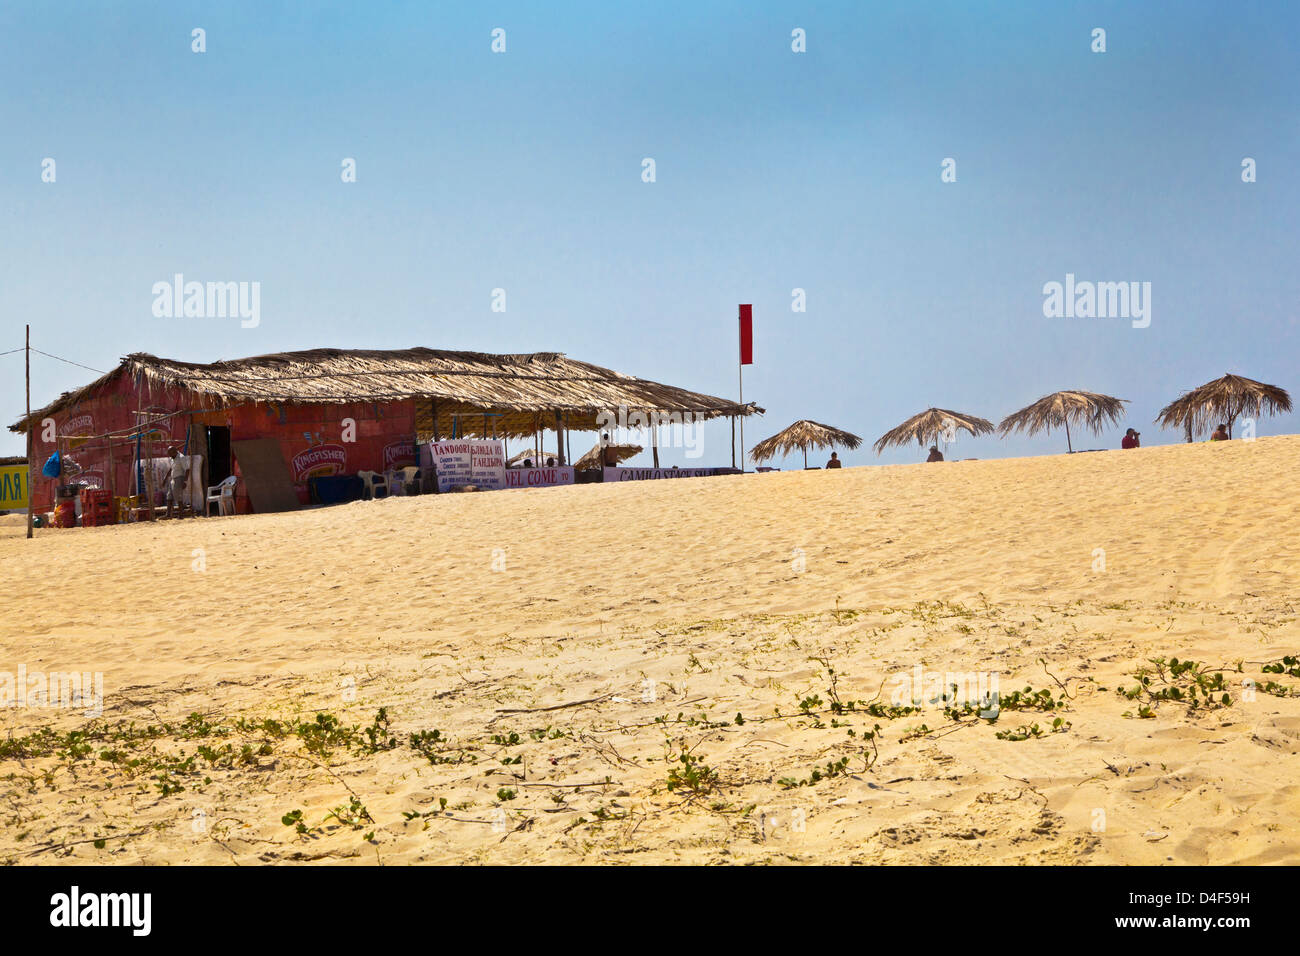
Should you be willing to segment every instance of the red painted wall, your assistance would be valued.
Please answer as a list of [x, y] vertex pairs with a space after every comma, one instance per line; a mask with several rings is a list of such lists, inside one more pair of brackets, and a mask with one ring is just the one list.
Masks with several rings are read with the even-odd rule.
[[[416, 463], [414, 449], [415, 413], [413, 400], [382, 403], [241, 405], [228, 408], [211, 408], [201, 399], [179, 389], [144, 386], [139, 394], [132, 380], [123, 374], [110, 382], [97, 394], [53, 416], [55, 440], [48, 440], [51, 428], [38, 421], [32, 441], [36, 475], [32, 490], [36, 510], [52, 510], [55, 481], [40, 476], [40, 467], [58, 449], [82, 466], [82, 474], [70, 480], [111, 487], [115, 495], [131, 494], [136, 442], [123, 434], [110, 439], [103, 437], [95, 437], [111, 431], [124, 433], [135, 426], [137, 408], [158, 415], [181, 412], [155, 426], [154, 454], [162, 458], [171, 444], [189, 453], [206, 455], [205, 425], [230, 427], [232, 441], [259, 438], [277, 439], [302, 503], [309, 502], [308, 477], [323, 474], [353, 474], [362, 469], [379, 471]], [[237, 511], [252, 511], [241, 480], [236, 487]], [[234, 456], [234, 473], [239, 476], [238, 455]], [[344, 419], [353, 419], [351, 430], [345, 430]], [[141, 455], [147, 455], [147, 445], [142, 445]]]

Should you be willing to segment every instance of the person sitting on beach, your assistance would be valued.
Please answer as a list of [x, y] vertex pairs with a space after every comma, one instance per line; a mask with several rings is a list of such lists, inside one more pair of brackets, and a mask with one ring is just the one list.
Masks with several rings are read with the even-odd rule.
[[1230, 440], [1226, 423], [1221, 423], [1210, 437], [1209, 441], [1219, 441]]
[[526, 458], [523, 463], [523, 468], [533, 468], [533, 462], [531, 458]]
[[943, 455], [936, 445], [931, 446], [929, 455], [926, 462], [941, 462], [945, 460]]
[[546, 461], [546, 468], [554, 468], [556, 463], [554, 457], [548, 457]]
[[1140, 433], [1132, 428], [1128, 428], [1125, 435], [1122, 440], [1121, 445], [1122, 449], [1140, 448]]
[[837, 469], [842, 467], [842, 462], [838, 459], [837, 452], [833, 451], [831, 456], [826, 465], [826, 469], [830, 469], [834, 468]]
[[173, 446], [168, 451], [168, 455], [171, 460], [170, 467], [170, 481], [166, 499], [168, 517], [172, 517], [174, 506], [178, 516], [185, 497], [186, 478], [189, 465], [187, 458], [181, 455], [177, 447]]

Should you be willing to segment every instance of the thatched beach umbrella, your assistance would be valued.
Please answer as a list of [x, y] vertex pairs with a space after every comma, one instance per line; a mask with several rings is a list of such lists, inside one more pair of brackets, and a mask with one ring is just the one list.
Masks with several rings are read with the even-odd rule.
[[1066, 390], [1052, 393], [1003, 419], [998, 428], [1001, 438], [1013, 431], [1022, 431], [1031, 436], [1041, 431], [1050, 433], [1053, 428], [1064, 428], [1067, 436], [1067, 449], [1072, 452], [1070, 425], [1082, 426], [1098, 436], [1107, 424], [1117, 424], [1124, 414], [1125, 400], [1106, 395], [1078, 390]]
[[804, 467], [807, 468], [807, 452], [809, 447], [823, 448], [841, 446], [849, 450], [857, 449], [863, 443], [861, 438], [846, 431], [808, 420], [800, 420], [775, 435], [757, 443], [751, 450], [750, 459], [755, 462], [786, 456], [796, 449], [802, 449], [804, 460]]
[[877, 455], [891, 445], [900, 447], [915, 439], [923, 449], [929, 441], [936, 443], [939, 437], [953, 434], [959, 428], [968, 431], [973, 437], [994, 432], [992, 423], [982, 418], [937, 408], [930, 408], [910, 418], [881, 437], [874, 445]]
[[1288, 393], [1282, 388], [1232, 374], [1228, 374], [1186, 393], [1163, 409], [1155, 421], [1163, 427], [1182, 427], [1190, 443], [1194, 434], [1204, 431], [1213, 424], [1227, 423], [1230, 437], [1236, 419], [1245, 413], [1257, 418], [1262, 414], [1275, 414], [1292, 411], [1292, 403]]
[[[603, 467], [602, 445], [598, 442], [593, 448], [579, 459], [574, 466], [578, 471]], [[632, 444], [613, 444], [609, 446], [615, 450], [617, 461], [621, 462], [635, 456], [643, 451], [643, 446]]]

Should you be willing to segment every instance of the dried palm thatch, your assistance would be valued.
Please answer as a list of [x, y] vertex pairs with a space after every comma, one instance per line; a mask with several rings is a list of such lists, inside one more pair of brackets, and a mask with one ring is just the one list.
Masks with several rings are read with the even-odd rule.
[[20, 432], [41, 419], [91, 397], [119, 376], [129, 375], [145, 389], [173, 387], [188, 391], [204, 408], [253, 403], [334, 403], [414, 401], [419, 434], [525, 436], [556, 427], [558, 417], [566, 428], [596, 431], [598, 415], [620, 409], [690, 413], [705, 419], [762, 413], [754, 403], [744, 404], [646, 380], [569, 358], [559, 353], [499, 354], [414, 348], [405, 350], [359, 350], [317, 349], [201, 364], [162, 359], [145, 353], [132, 353], [108, 374], [18, 421], [10, 430]]
[[[574, 466], [576, 470], [585, 470], [603, 467], [602, 447], [599, 441], [593, 448], [581, 457]], [[617, 461], [621, 462], [633, 457], [644, 450], [642, 446], [634, 444], [612, 444], [608, 447], [613, 448], [617, 457]]]
[[915, 439], [923, 449], [927, 443], [937, 443], [939, 437], [949, 441], [957, 429], [964, 429], [974, 436], [991, 433], [995, 430], [991, 422], [981, 418], [938, 408], [932, 407], [912, 417], [883, 435], [874, 445], [877, 455], [890, 446], [903, 446]]
[[1292, 411], [1292, 404], [1288, 393], [1282, 388], [1232, 374], [1227, 375], [1189, 391], [1163, 409], [1155, 420], [1162, 427], [1182, 427], [1189, 443], [1197, 435], [1220, 423], [1227, 424], [1230, 437], [1236, 419], [1245, 414], [1255, 417], [1265, 414], [1277, 414]]
[[1064, 428], [1067, 438], [1067, 450], [1072, 451], [1070, 428], [1072, 423], [1099, 435], [1107, 424], [1117, 424], [1124, 415], [1126, 400], [1102, 394], [1078, 390], [1065, 390], [1052, 393], [1003, 419], [997, 429], [1003, 438], [1013, 431], [1022, 431], [1031, 436], [1040, 432], [1049, 432], [1054, 428]]
[[807, 466], [807, 452], [809, 447], [822, 448], [840, 446], [850, 450], [860, 447], [863, 439], [846, 431], [808, 420], [800, 420], [773, 436], [759, 442], [751, 450], [750, 457], [752, 461], [758, 462], [788, 455], [796, 449], [803, 451], [805, 469]]

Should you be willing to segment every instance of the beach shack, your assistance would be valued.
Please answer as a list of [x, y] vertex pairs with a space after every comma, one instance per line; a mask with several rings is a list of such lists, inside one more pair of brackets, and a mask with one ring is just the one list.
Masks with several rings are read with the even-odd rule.
[[[560, 467], [570, 458], [569, 431], [591, 431], [620, 410], [719, 418], [735, 418], [763, 412], [759, 407], [649, 381], [553, 353], [499, 354], [414, 348], [403, 350], [317, 349], [206, 363], [179, 362], [143, 353], [128, 354], [115, 369], [10, 425], [11, 431], [27, 434], [34, 477], [29, 492], [35, 511], [51, 510], [71, 483], [152, 508], [160, 502], [172, 448], [194, 463], [188, 489], [196, 513], [206, 513], [206, 489], [227, 484], [236, 513], [286, 511], [319, 499], [327, 480], [420, 466], [420, 447], [440, 442], [526, 438], [540, 449], [544, 433], [558, 450]], [[41, 478], [41, 466], [57, 452], [65, 468], [60, 478]]]

